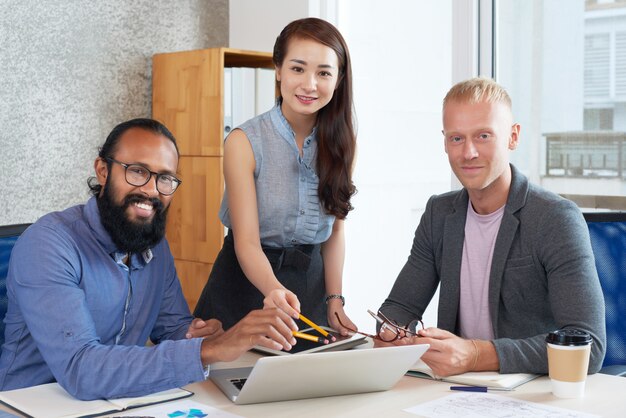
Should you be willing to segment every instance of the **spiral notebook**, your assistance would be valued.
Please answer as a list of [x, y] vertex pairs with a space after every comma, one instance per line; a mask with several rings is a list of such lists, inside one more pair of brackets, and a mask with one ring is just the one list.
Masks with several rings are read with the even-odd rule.
[[102, 400], [81, 401], [73, 397], [56, 382], [24, 388], [0, 392], [0, 401], [25, 415], [32, 417], [61, 418], [71, 418], [88, 417], [119, 412], [129, 409], [188, 397], [194, 394], [189, 391], [177, 388], [139, 397]]
[[538, 377], [540, 375], [525, 373], [516, 373], [502, 374], [496, 371], [476, 372], [469, 372], [461, 374], [444, 377], [437, 376], [428, 365], [426, 365], [420, 358], [406, 374], [411, 376], [443, 381], [447, 382], [473, 386], [484, 386], [491, 389], [502, 390], [511, 390], [529, 381]]

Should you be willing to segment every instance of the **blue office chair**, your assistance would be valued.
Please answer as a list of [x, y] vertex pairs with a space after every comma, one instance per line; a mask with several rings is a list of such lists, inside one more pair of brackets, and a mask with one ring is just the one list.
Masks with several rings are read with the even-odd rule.
[[7, 297], [6, 280], [10, 256], [14, 245], [20, 235], [30, 224], [17, 224], [15, 225], [0, 226], [0, 347], [4, 342], [4, 332], [5, 326], [3, 321], [7, 310], [8, 302]]
[[626, 376], [626, 212], [599, 212], [597, 213], [585, 213], [584, 216], [589, 228], [590, 236], [595, 259], [596, 267], [604, 295], [606, 313], [607, 350], [601, 373]]

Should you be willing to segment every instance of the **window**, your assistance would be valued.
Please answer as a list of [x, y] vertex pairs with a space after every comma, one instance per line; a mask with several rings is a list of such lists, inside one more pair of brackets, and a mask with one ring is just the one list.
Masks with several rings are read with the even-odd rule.
[[584, 116], [583, 129], [587, 131], [602, 130], [613, 130], [613, 125], [614, 113], [612, 108], [584, 108]]
[[587, 100], [608, 100], [610, 96], [610, 36], [608, 33], [585, 35], [584, 54], [584, 95]]
[[[510, 0], [495, 0], [481, 3], [482, 7], [489, 4], [493, 25], [492, 37], [480, 40], [481, 48], [492, 48], [495, 71], [493, 75], [512, 95], [514, 116], [522, 127], [520, 147], [512, 155], [512, 162], [534, 181], [546, 188], [589, 206], [589, 196], [594, 197], [591, 202], [609, 202], [610, 209], [626, 209], [626, 96], [626, 0], [546, 0], [542, 1]], [[616, 197], [612, 201], [603, 197]]]

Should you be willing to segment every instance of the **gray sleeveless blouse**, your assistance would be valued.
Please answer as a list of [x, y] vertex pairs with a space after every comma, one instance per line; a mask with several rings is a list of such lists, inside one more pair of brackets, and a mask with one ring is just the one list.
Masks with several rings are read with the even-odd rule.
[[[255, 161], [254, 175], [257, 195], [261, 245], [271, 247], [290, 247], [302, 244], [317, 244], [325, 242], [331, 235], [334, 216], [326, 214], [320, 204], [317, 192], [319, 179], [315, 171], [317, 149], [316, 128], [304, 141], [303, 156], [300, 157], [293, 131], [277, 105], [269, 111], [250, 120], [238, 127], [245, 133], [252, 147]], [[220, 220], [226, 227], [231, 228], [228, 201], [228, 191], [226, 188], [219, 213]]]

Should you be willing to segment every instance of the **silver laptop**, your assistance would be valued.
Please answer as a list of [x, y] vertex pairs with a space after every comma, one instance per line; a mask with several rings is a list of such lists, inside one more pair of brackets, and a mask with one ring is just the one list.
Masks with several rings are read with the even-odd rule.
[[211, 370], [209, 378], [236, 404], [246, 404], [350, 394], [388, 390], [396, 384], [401, 378], [429, 348], [428, 344], [391, 347], [360, 349], [334, 352], [326, 352], [287, 356], [262, 357], [251, 367]]

